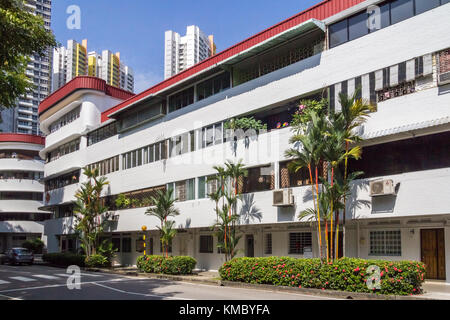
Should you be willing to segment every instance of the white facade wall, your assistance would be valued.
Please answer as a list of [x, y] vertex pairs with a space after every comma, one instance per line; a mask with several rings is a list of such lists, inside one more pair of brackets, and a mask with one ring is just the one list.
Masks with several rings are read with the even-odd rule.
[[[216, 95], [169, 114], [165, 118], [115, 136], [74, 153], [71, 162], [84, 166], [145, 146], [164, 139], [267, 107], [281, 104], [342, 81], [350, 79], [421, 56], [448, 48], [450, 44], [449, 21], [450, 5], [445, 5], [319, 54]], [[370, 202], [368, 206], [355, 209], [350, 202], [347, 218], [350, 222], [346, 230], [346, 255], [369, 258], [368, 235], [371, 230], [402, 230], [402, 255], [398, 257], [379, 257], [375, 258], [420, 260], [420, 229], [436, 226], [445, 229], [447, 260], [447, 279], [450, 279], [450, 234], [447, 223], [450, 212], [449, 185], [450, 168], [445, 168], [376, 178], [389, 178], [400, 184], [398, 195], [394, 200], [375, 201], [369, 196], [368, 181], [362, 180], [357, 182], [351, 199]], [[289, 146], [290, 128], [285, 128], [261, 135], [246, 147], [242, 140], [238, 142], [236, 155], [230, 142], [202, 149], [166, 160], [112, 173], [106, 176], [110, 182], [107, 194], [116, 194], [213, 174], [212, 165], [222, 165], [225, 160], [241, 160], [250, 167], [284, 161], [284, 152]], [[417, 135], [448, 131], [450, 127], [450, 95], [440, 92], [433, 79], [428, 79], [428, 83], [415, 93], [378, 103], [378, 109], [360, 129], [363, 136], [371, 139], [367, 144], [410, 138], [413, 134]], [[300, 211], [313, 206], [307, 195], [311, 187], [293, 188], [296, 206], [292, 208], [279, 208], [272, 206], [272, 191], [260, 192], [245, 196], [262, 215], [245, 220], [245, 214], [241, 220], [243, 237], [239, 245], [245, 252], [245, 234], [253, 234], [255, 241], [255, 255], [264, 256], [264, 233], [272, 233], [272, 255], [288, 255], [288, 232], [310, 231], [309, 224], [298, 224], [296, 216]], [[194, 254], [200, 269], [217, 269], [223, 262], [218, 254], [202, 254], [198, 252], [200, 234], [207, 234], [215, 218], [213, 201], [197, 199], [176, 204], [182, 214], [175, 218], [177, 227], [189, 230], [174, 239], [173, 254]], [[159, 253], [157, 219], [144, 215], [146, 208], [118, 210], [119, 219], [109, 228], [112, 233], [132, 233], [132, 252], [118, 258], [117, 263], [134, 264], [138, 254], [134, 247], [142, 225], [146, 225], [154, 242], [155, 253]], [[69, 218], [50, 221], [46, 235], [64, 234], [71, 223]], [[61, 189], [63, 202], [67, 201], [77, 185]], [[57, 163], [46, 168], [46, 175], [57, 173]], [[316, 236], [313, 232], [313, 253], [317, 256]], [[61, 171], [66, 162], [59, 160]], [[386, 220], [386, 224], [370, 224]]]

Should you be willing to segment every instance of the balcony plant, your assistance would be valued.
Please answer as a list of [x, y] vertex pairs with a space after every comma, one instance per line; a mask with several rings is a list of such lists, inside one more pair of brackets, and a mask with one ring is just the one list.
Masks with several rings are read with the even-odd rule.
[[118, 210], [129, 208], [131, 204], [131, 200], [128, 198], [123, 194], [119, 194], [119, 195], [115, 201], [115, 204]]
[[224, 128], [228, 130], [236, 130], [240, 129], [244, 130], [244, 131], [253, 129], [254, 130], [258, 133], [263, 130], [267, 130], [267, 124], [264, 124], [261, 120], [257, 120], [252, 116], [250, 117], [232, 118], [224, 123]]

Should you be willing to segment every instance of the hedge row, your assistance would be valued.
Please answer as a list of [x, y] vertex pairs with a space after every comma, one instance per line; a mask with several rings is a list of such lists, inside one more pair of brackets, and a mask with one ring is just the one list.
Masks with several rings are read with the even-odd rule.
[[87, 258], [83, 255], [76, 254], [70, 253], [48, 253], [43, 255], [43, 261], [47, 262], [51, 264], [59, 266], [66, 267], [73, 265], [76, 265], [80, 267], [84, 267], [85, 263], [85, 258]]
[[174, 275], [191, 274], [197, 263], [197, 262], [194, 258], [187, 256], [164, 257], [162, 256], [152, 255], [154, 256], [142, 256], [138, 257], [137, 262], [137, 266], [139, 270], [148, 273], [160, 273]]
[[[335, 290], [353, 292], [360, 292], [393, 295], [410, 295], [422, 293], [421, 285], [424, 281], [425, 271], [425, 266], [422, 262], [404, 261], [369, 260], [350, 258], [343, 258], [328, 264], [321, 264], [320, 259], [298, 259], [286, 257], [269, 257], [267, 258], [236, 258], [224, 264], [219, 270], [222, 280], [235, 281], [256, 284], [270, 284], [280, 286], [285, 286], [305, 288], [313, 288], [325, 290]], [[375, 273], [368, 270], [371, 265], [380, 267], [380, 289], [369, 289], [367, 282], [376, 283]]]

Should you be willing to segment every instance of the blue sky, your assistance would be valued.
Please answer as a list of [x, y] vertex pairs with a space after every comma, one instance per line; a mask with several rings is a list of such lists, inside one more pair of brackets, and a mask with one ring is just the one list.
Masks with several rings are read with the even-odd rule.
[[[318, 0], [229, 0], [225, 1], [199, 0], [190, 1], [186, 0], [130, 0], [126, 1], [114, 0], [52, 0], [52, 28], [58, 41], [65, 46], [68, 39], [74, 39], [80, 42], [83, 39], [88, 38], [88, 51], [109, 49], [114, 52], [120, 52], [122, 60], [135, 70], [135, 91], [139, 92], [163, 80], [164, 48], [164, 31], [173, 30], [181, 34], [185, 34], [186, 26], [196, 24], [207, 34], [213, 34], [219, 52], [246, 38], [267, 28], [305, 9], [320, 1]], [[78, 5], [81, 10], [81, 30], [69, 30], [66, 25], [66, 21], [69, 16], [66, 11], [70, 5]]]

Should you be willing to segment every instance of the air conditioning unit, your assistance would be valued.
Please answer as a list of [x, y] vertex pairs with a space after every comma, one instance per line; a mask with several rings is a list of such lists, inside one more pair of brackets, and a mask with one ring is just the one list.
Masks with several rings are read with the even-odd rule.
[[450, 83], [450, 72], [443, 72], [445, 73], [440, 73], [438, 77], [438, 84], [441, 85], [447, 84]]
[[372, 197], [390, 195], [395, 195], [395, 188], [393, 180], [380, 180], [378, 181], [374, 181], [370, 182], [370, 196]]
[[292, 193], [292, 189], [284, 189], [282, 190], [275, 190], [273, 193], [273, 206], [293, 206], [294, 204], [294, 197]]

